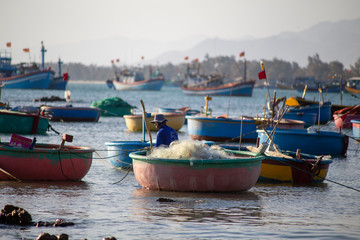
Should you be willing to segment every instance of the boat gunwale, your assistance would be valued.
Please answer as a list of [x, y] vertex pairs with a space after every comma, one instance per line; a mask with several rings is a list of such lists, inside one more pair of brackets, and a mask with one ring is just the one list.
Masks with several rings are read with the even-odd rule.
[[92, 153], [96, 150], [90, 147], [78, 146], [71, 146], [73, 145], [66, 146], [62, 147], [64, 148], [59, 149], [60, 145], [56, 144], [39, 143], [35, 145], [33, 149], [26, 148], [22, 148], [8, 145], [10, 143], [0, 143], [0, 154], [1, 156], [1, 151], [16, 152], [31, 153], [56, 153], [60, 151], [62, 153], [75, 153], [79, 154], [84, 153]]
[[223, 159], [175, 159], [155, 158], [151, 158], [145, 155], [147, 151], [145, 150], [141, 150], [143, 151], [138, 151], [130, 153], [129, 156], [134, 160], [135, 160], [147, 163], [162, 163], [185, 164], [193, 165], [216, 164], [233, 164], [240, 163], [238, 164], [249, 163], [255, 163], [260, 162], [260, 164], [265, 157], [261, 155], [256, 155], [256, 153], [247, 152], [231, 150], [225, 150], [225, 152], [230, 153], [234, 152], [239, 153], [243, 155], [246, 155], [248, 157], [239, 157]]
[[10, 110], [0, 109], [0, 114], [11, 115], [19, 116], [24, 117], [38, 117], [46, 119], [50, 119], [50, 117], [48, 116], [34, 113], [30, 113], [15, 111]]
[[[330, 136], [334, 137], [341, 138], [345, 137], [345, 135], [335, 132], [325, 131], [320, 131], [310, 132], [306, 129], [277, 129], [275, 133], [275, 135], [279, 134], [288, 135], [295, 135], [310, 136], [308, 135], [315, 136], [319, 136], [323, 137]], [[257, 129], [256, 132], [259, 133], [264, 133], [264, 130], [262, 129]], [[269, 129], [270, 131], [273, 129]]]
[[[154, 112], [150, 114], [152, 115], [151, 116], [147, 116], [147, 119], [153, 119], [151, 118], [157, 114], [161, 114], [165, 116], [163, 117], [177, 117], [184, 116], [185, 118], [186, 114], [185, 112], [174, 112], [162, 113], [158, 113]], [[141, 114], [135, 114], [131, 115], [125, 115], [122, 117], [131, 119], [133, 118], [138, 119], [136, 118], [141, 118], [144, 116]]]
[[44, 110], [58, 109], [61, 110], [70, 110], [68, 109], [75, 110], [88, 110], [93, 112], [97, 111], [98, 113], [101, 109], [94, 107], [68, 107], [64, 106], [66, 107], [60, 106], [41, 106], [41, 108], [39, 109]]

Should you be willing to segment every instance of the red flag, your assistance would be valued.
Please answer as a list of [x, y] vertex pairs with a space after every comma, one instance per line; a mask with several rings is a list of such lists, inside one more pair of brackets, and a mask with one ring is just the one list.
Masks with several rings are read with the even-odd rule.
[[259, 79], [266, 79], [266, 74], [264, 69], [263, 71], [259, 72], [258, 75]]
[[189, 58], [187, 55], [184, 59], [184, 60], [188, 60]]
[[26, 52], [30, 52], [30, 49], [28, 48], [24, 48], [23, 51]]
[[111, 60], [111, 63], [114, 64], [114, 60]]
[[142, 56], [141, 59], [144, 60], [144, 56]]
[[11, 47], [11, 42], [7, 42], [6, 45], [7, 47]]
[[116, 58], [116, 62], [119, 62], [121, 60], [117, 59]]
[[195, 62], [197, 63], [199, 61], [197, 57], [194, 61]]
[[63, 76], [63, 81], [68, 81], [69, 78], [68, 73], [64, 73]]
[[242, 51], [239, 55], [239, 57], [243, 57], [245, 54], [244, 50], [243, 53]]

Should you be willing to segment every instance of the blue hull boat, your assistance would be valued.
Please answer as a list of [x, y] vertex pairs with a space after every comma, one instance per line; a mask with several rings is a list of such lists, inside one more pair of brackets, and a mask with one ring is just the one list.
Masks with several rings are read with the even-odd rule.
[[[320, 124], [325, 124], [330, 121], [332, 116], [331, 111], [331, 104], [330, 102], [326, 102], [321, 106], [320, 107]], [[312, 104], [314, 105], [305, 106], [297, 108], [293, 108], [288, 111], [290, 113], [311, 113], [319, 115], [319, 105], [317, 104]], [[318, 115], [315, 122], [317, 123], [318, 121]]]
[[[256, 142], [257, 138], [257, 134], [256, 132], [257, 126], [270, 124], [268, 119], [245, 117], [241, 121], [241, 118], [212, 117], [198, 116], [186, 116], [187, 122], [188, 127], [187, 127], [189, 136], [194, 140], [201, 140], [221, 142], [222, 141], [239, 141], [241, 135], [241, 141], [246, 142]], [[297, 128], [304, 129], [304, 122], [295, 120], [282, 119], [278, 125], [279, 128], [292, 129], [294, 128], [299, 129]]]
[[305, 128], [313, 125], [317, 124], [317, 118], [318, 114], [317, 113], [297, 112], [288, 112], [284, 114], [283, 118], [288, 119], [303, 121], [305, 122], [304, 128], [305, 126]]
[[[309, 132], [307, 129], [277, 129], [273, 137], [274, 142], [281, 150], [286, 151], [291, 151], [296, 152], [298, 148], [304, 153], [316, 155], [346, 156], [348, 145], [348, 137], [339, 133], [326, 131]], [[268, 138], [263, 130], [257, 130], [259, 141], [257, 142], [261, 143], [266, 142]], [[270, 133], [271, 127], [266, 130]]]
[[11, 77], [4, 78], [0, 78], [0, 82], [1, 82], [6, 85], [2, 87], [4, 88], [8, 88], [25, 89], [48, 89], [53, 80], [54, 76], [54, 72], [50, 70], [45, 70], [43, 71], [39, 71], [21, 75], [19, 75]]
[[219, 141], [238, 141], [240, 137], [241, 127], [242, 126], [242, 141], [247, 142], [256, 142], [257, 137], [256, 130], [256, 126], [260, 123], [252, 119], [243, 119], [243, 125], [241, 123], [241, 119], [219, 118], [208, 117], [186, 116], [187, 122], [188, 128], [187, 126], [189, 136], [194, 140]]
[[100, 116], [100, 109], [96, 108], [84, 107], [76, 107], [68, 106], [64, 107], [58, 106], [42, 106], [40, 109], [42, 115], [50, 115], [51, 117], [51, 121], [77, 122], [96, 122], [99, 120]]
[[63, 78], [63, 76], [58, 76], [60, 77], [55, 77], [51, 83], [49, 87], [49, 89], [58, 90], [65, 90], [67, 85], [67, 82], [69, 81], [64, 81]]
[[235, 83], [237, 82], [222, 85], [214, 87], [197, 87], [187, 86], [182, 87], [182, 90], [184, 94], [189, 95], [199, 95], [203, 96], [207, 95], [214, 96], [247, 96], [251, 97], [252, 95], [253, 90], [255, 82], [253, 81], [249, 81], [247, 82], [243, 82]]
[[[42, 42], [42, 46], [41, 50], [42, 54], [42, 63], [40, 68], [36, 63], [26, 64], [22, 63], [15, 65], [11, 63], [11, 52], [4, 51], [3, 53], [0, 53], [0, 83], [5, 84], [3, 88], [29, 89], [48, 89], [54, 79], [55, 73], [49, 69], [45, 69], [44, 61], [46, 49], [45, 50], [44, 46]], [[29, 49], [25, 49], [24, 51], [29, 52]]]
[[144, 150], [145, 147], [149, 147], [150, 143], [148, 142], [136, 141], [113, 141], [109, 142], [104, 143], [107, 147], [107, 151], [108, 155], [111, 165], [117, 168], [127, 168], [132, 167], [132, 160], [129, 156], [130, 153], [133, 152]]

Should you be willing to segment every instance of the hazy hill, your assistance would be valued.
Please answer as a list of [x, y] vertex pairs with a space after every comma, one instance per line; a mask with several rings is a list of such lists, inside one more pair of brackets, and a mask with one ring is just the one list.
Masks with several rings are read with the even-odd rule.
[[[261, 60], [259, 59], [271, 60], [275, 58], [287, 61], [299, 63], [304, 68], [308, 63], [307, 58], [318, 53], [322, 61], [327, 62], [336, 60], [342, 62], [346, 68], [360, 57], [360, 18], [353, 20], [345, 20], [337, 22], [324, 22], [316, 25], [304, 31], [298, 32], [286, 32], [267, 38], [248, 38], [240, 40], [229, 40], [217, 38], [208, 38], [204, 36], [194, 36], [170, 42], [161, 42], [142, 39], [135, 40], [121, 36], [116, 36], [109, 38], [70, 43], [59, 45], [51, 45], [51, 43], [45, 43], [48, 51], [45, 59], [50, 62], [56, 62], [59, 56], [66, 63], [73, 62], [82, 63], [86, 65], [110, 66], [110, 60], [119, 58], [121, 64], [155, 64], [162, 65], [170, 62], [173, 64], [184, 63], [184, 57], [188, 56], [190, 60], [197, 58], [202, 60], [207, 53], [210, 57], [223, 56], [237, 56], [240, 52], [245, 51], [245, 56], [247, 60]], [[141, 61], [141, 56], [145, 56], [145, 60]]]
[[342, 62], [346, 67], [354, 63], [360, 56], [360, 18], [353, 20], [347, 20], [336, 22], [324, 22], [316, 25], [302, 32], [285, 32], [281, 34], [267, 38], [246, 40], [226, 40], [217, 38], [207, 39], [197, 44], [187, 51], [170, 51], [159, 55], [156, 59], [161, 59], [162, 62], [167, 61], [174, 63], [178, 63], [184, 60], [184, 56], [188, 56], [192, 59], [196, 58], [203, 59], [207, 53], [211, 56], [226, 55], [238, 55], [239, 52], [245, 51], [247, 59], [252, 60], [266, 59], [270, 60], [274, 58], [282, 59], [286, 61], [294, 61], [298, 63], [302, 66], [306, 66], [307, 62], [307, 57], [318, 53], [323, 61], [328, 62], [336, 60]]

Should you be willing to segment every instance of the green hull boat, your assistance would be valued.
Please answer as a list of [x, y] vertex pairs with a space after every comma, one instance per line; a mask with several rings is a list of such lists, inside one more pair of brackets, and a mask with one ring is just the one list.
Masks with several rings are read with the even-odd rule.
[[50, 118], [36, 114], [18, 112], [14, 111], [4, 110], [0, 110], [0, 132], [3, 133], [31, 134], [45, 134], [48, 128]]

